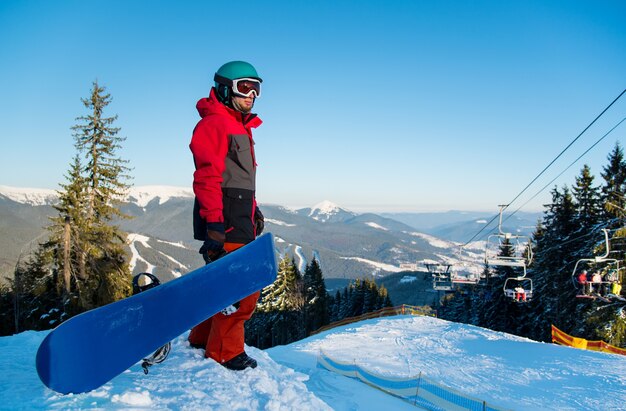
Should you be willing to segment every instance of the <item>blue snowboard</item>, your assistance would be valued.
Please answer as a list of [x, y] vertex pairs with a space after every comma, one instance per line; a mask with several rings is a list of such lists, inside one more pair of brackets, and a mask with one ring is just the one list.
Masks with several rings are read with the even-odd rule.
[[179, 278], [123, 300], [83, 313], [61, 324], [47, 335], [39, 347], [36, 359], [36, 366], [40, 378], [47, 387], [64, 394], [88, 392], [101, 386], [152, 353], [160, 347], [221, 310], [272, 283], [275, 279], [277, 270], [272, 234], [265, 234], [249, 244], [208, 265], [202, 267]]

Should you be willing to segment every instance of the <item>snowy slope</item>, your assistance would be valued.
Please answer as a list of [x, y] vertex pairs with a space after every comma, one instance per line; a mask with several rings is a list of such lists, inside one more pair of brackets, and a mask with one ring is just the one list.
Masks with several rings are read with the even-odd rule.
[[317, 367], [316, 359], [320, 349], [332, 358], [346, 362], [353, 362], [366, 369], [388, 377], [415, 377], [420, 371], [440, 383], [496, 405], [516, 410], [626, 410], [626, 357], [556, 346], [479, 328], [427, 317], [400, 316], [366, 321], [341, 327], [292, 344], [263, 351], [248, 347], [248, 352], [259, 360], [259, 368], [240, 372], [229, 371], [212, 361], [203, 359], [201, 351], [189, 348], [183, 335], [175, 340], [170, 357], [162, 364], [153, 367], [146, 377], [139, 366], [135, 366], [98, 390], [86, 394], [61, 396], [45, 388], [38, 380], [34, 366], [35, 353], [46, 332], [27, 332], [14, 336], [0, 338], [0, 409], [79, 409], [266, 410], [416, 410], [413, 406], [355, 380], [337, 375]]
[[57, 199], [58, 195], [57, 191], [49, 189], [29, 188], [22, 188], [0, 185], [0, 195], [18, 203], [27, 204], [37, 206], [49, 204], [53, 204]]

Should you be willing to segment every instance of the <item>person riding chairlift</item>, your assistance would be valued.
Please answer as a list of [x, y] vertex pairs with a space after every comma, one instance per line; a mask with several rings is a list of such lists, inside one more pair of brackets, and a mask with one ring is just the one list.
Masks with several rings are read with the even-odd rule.
[[594, 291], [599, 294], [601, 293], [602, 278], [599, 272], [597, 271], [593, 273], [591, 281], [592, 282], [591, 291], [594, 292]]
[[577, 278], [578, 282], [581, 286], [581, 294], [585, 295], [589, 295], [587, 276], [587, 272], [588, 271], [585, 270], [581, 271]]

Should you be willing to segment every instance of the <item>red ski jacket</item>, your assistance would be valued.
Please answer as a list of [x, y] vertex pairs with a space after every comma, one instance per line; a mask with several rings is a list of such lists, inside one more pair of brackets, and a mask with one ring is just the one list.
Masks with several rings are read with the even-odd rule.
[[213, 87], [209, 97], [200, 99], [196, 106], [202, 118], [195, 127], [190, 145], [196, 169], [194, 173], [193, 187], [196, 198], [194, 209], [194, 238], [202, 241], [206, 239], [206, 230], [205, 223], [224, 222], [227, 242], [247, 243], [255, 239], [254, 213], [256, 208], [255, 191], [256, 166], [252, 128], [258, 127], [262, 122], [255, 114], [243, 114], [226, 106], [218, 101]]

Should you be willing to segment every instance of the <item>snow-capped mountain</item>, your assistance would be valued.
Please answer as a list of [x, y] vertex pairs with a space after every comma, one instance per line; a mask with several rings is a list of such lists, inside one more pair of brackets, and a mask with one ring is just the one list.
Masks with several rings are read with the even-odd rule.
[[344, 209], [332, 202], [327, 200], [318, 204], [311, 208], [307, 208], [298, 210], [299, 213], [304, 214], [313, 219], [323, 223], [342, 222], [357, 215], [350, 211]]
[[187, 188], [171, 186], [155, 186], [145, 186], [131, 187], [128, 194], [127, 199], [128, 202], [133, 203], [141, 207], [145, 207], [154, 200], [158, 200], [158, 204], [160, 205], [174, 198], [178, 198], [182, 199], [189, 198], [194, 198], [194, 194], [192, 188]]
[[[266, 219], [266, 231], [274, 233], [279, 254], [292, 256], [302, 270], [314, 257], [318, 260], [326, 277], [346, 280], [367, 277], [382, 278], [405, 271], [426, 271], [424, 261], [457, 264], [466, 275], [474, 274], [482, 269], [483, 244], [478, 242], [459, 249], [459, 242], [441, 239], [394, 219], [371, 213], [357, 214], [327, 200], [313, 207], [295, 210], [276, 205], [260, 204]], [[162, 186], [133, 187], [122, 210], [133, 219], [119, 221], [121, 228], [128, 233], [134, 233], [129, 239], [129, 251], [135, 272], [150, 271], [166, 281], [199, 267], [203, 263], [197, 251], [201, 244], [192, 237], [191, 217], [193, 206], [193, 194], [191, 189]], [[3, 223], [0, 227], [0, 276], [11, 277], [19, 255], [26, 254], [45, 238], [46, 231], [42, 228], [49, 224], [48, 217], [57, 213], [50, 205], [56, 197], [56, 192], [49, 190], [20, 189], [0, 187], [0, 217]]]
[[49, 189], [29, 188], [20, 188], [0, 185], [0, 196], [18, 203], [34, 206], [49, 205], [55, 203], [58, 197], [58, 194], [56, 190]]
[[[162, 204], [173, 198], [194, 198], [193, 189], [181, 187], [152, 185], [153, 186], [134, 186], [130, 188], [125, 200], [126, 202], [131, 203], [143, 208], [153, 201], [158, 199], [158, 204]], [[33, 188], [22, 188], [0, 185], [0, 196], [11, 200], [18, 203], [36, 206], [51, 205], [57, 201], [59, 195], [57, 190]]]

